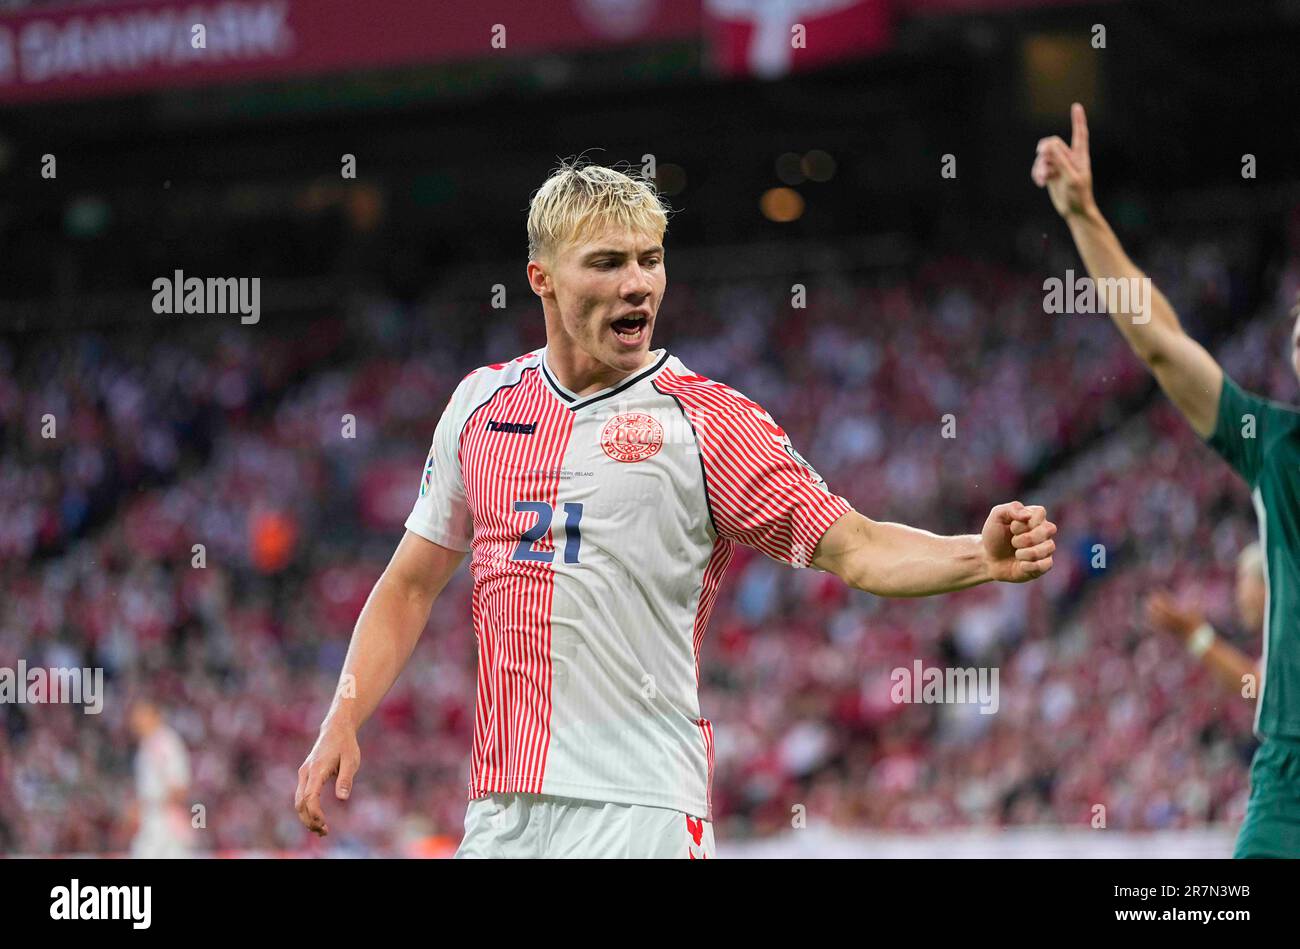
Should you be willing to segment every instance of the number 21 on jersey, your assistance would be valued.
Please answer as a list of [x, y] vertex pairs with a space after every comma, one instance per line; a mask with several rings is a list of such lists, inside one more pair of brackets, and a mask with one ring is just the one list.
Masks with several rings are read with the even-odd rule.
[[[537, 515], [538, 521], [522, 535], [512, 555], [511, 560], [553, 563], [554, 551], [532, 551], [531, 546], [549, 533], [556, 508], [546, 502], [515, 501], [513, 507], [516, 512], [529, 512]], [[564, 563], [578, 564], [581, 540], [580, 525], [583, 509], [582, 503], [567, 502], [562, 505], [565, 518], [565, 530]]]

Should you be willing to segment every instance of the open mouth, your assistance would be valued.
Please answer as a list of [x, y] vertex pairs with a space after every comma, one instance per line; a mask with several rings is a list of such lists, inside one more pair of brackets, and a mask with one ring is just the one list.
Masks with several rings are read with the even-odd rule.
[[623, 342], [629, 345], [634, 345], [642, 341], [648, 325], [648, 319], [640, 314], [615, 320], [611, 325], [617, 337]]

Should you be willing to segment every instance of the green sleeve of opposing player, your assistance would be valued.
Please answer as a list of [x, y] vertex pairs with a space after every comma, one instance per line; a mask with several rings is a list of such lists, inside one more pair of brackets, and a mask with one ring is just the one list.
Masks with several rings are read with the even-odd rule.
[[1273, 409], [1267, 401], [1245, 392], [1225, 373], [1218, 408], [1216, 427], [1207, 444], [1220, 455], [1245, 479], [1250, 487], [1255, 487], [1261, 469], [1264, 453], [1265, 435]]

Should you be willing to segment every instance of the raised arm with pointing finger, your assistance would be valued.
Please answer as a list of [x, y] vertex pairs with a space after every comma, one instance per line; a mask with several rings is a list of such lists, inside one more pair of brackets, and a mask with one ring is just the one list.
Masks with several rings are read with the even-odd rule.
[[[1254, 731], [1262, 740], [1251, 768], [1252, 792], [1233, 856], [1300, 858], [1300, 800], [1295, 779], [1300, 770], [1300, 567], [1300, 411], [1243, 390], [1181, 326], [1170, 305], [1126, 255], [1094, 202], [1086, 120], [1081, 104], [1072, 105], [1072, 139], [1068, 147], [1058, 136], [1040, 140], [1031, 175], [1035, 183], [1048, 189], [1054, 206], [1067, 222], [1101, 302], [1136, 354], [1148, 365], [1163, 389], [1210, 448], [1219, 453], [1248, 484], [1258, 519], [1265, 577], [1264, 637]], [[1237, 681], [1251, 670], [1244, 655], [1228, 656], [1209, 629], [1196, 626], [1189, 645]], [[1292, 366], [1300, 376], [1300, 320], [1292, 328]], [[1140, 310], [1119, 292], [1141, 280]], [[1168, 625], [1170, 618], [1157, 602], [1153, 619]]]
[[[1083, 105], [1072, 105], [1072, 137], [1069, 146], [1057, 135], [1040, 140], [1030, 176], [1039, 187], [1046, 187], [1056, 209], [1068, 225], [1080, 255], [1097, 288], [1098, 298], [1135, 353], [1151, 370], [1164, 391], [1203, 439], [1214, 433], [1224, 374], [1212, 356], [1184, 331], [1170, 303], [1129, 258], [1099, 210], [1093, 196], [1088, 131]], [[1138, 279], [1150, 290], [1142, 295], [1119, 294], [1120, 281], [1130, 284]], [[1141, 312], [1136, 304], [1143, 299], [1150, 312]]]

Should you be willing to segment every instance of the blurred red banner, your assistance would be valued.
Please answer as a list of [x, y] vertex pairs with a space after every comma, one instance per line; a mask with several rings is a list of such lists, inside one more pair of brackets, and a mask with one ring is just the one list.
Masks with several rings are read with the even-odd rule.
[[[0, 102], [99, 96], [167, 87], [265, 79], [416, 63], [624, 45], [700, 36], [700, 0], [556, 0], [540, 6], [527, 0], [495, 0], [491, 3], [422, 3], [409, 0], [367, 0], [362, 4], [292, 0], [229, 0], [212, 4], [156, 0], [41, 9], [0, 17]], [[204, 28], [205, 48], [195, 48], [199, 25]]]
[[46, 7], [0, 17], [0, 103], [89, 97], [219, 83], [264, 80], [414, 64], [628, 46], [695, 39], [711, 47], [713, 69], [722, 75], [775, 77], [832, 62], [875, 54], [891, 44], [895, 17], [1000, 11], [1071, 4], [1080, 0], [552, 0], [540, 8], [529, 0], [500, 0], [471, 4], [420, 3], [409, 0], [369, 0], [362, 5], [304, 0], [225, 0], [195, 4], [180, 0], [129, 1]]
[[993, 13], [1042, 7], [1081, 6], [1099, 3], [1117, 3], [1123, 0], [899, 0], [899, 9], [909, 15], [951, 14], [966, 13]]
[[891, 38], [891, 12], [897, 0], [704, 0], [706, 18], [713, 43], [715, 67], [725, 76], [750, 75], [771, 78], [835, 61], [875, 54], [888, 46]]

